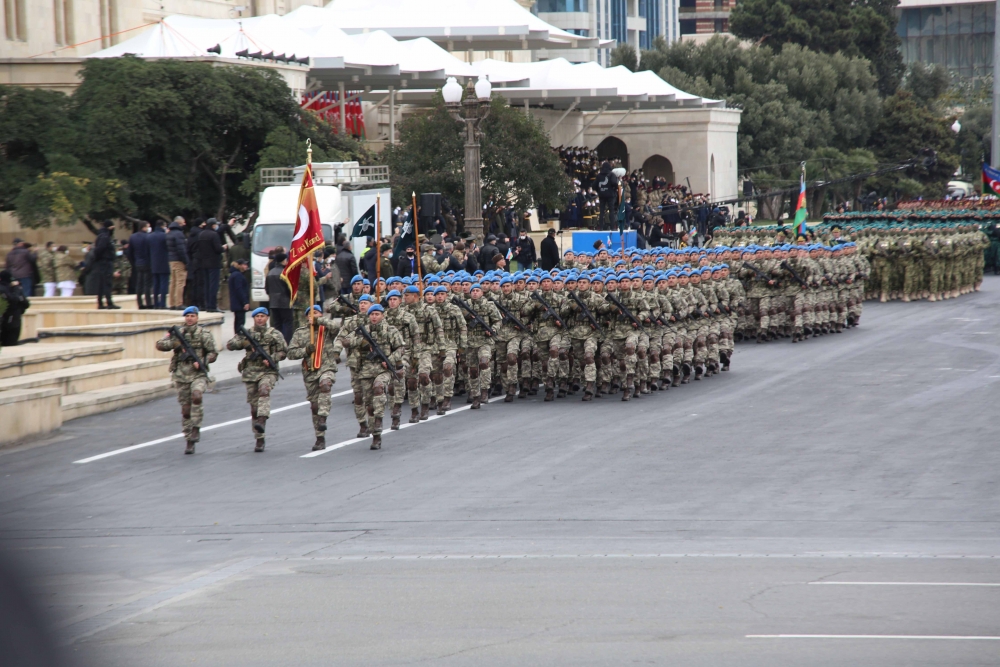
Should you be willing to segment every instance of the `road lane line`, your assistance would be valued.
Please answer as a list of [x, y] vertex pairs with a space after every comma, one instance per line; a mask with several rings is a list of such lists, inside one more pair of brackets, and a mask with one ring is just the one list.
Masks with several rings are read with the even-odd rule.
[[[183, 438], [184, 434], [181, 433], [134, 445], [72, 462], [78, 464], [84, 464], [132, 451]], [[251, 417], [247, 416], [242, 418], [202, 427], [201, 433], [248, 421]], [[272, 410], [271, 414], [277, 413], [309, 405], [308, 400]], [[352, 389], [330, 395], [331, 399], [353, 393]]]
[[812, 581], [814, 582], [807, 582], [811, 585], [842, 585], [865, 586], [953, 586], [976, 587], [1000, 587], [1000, 583], [974, 582], [883, 582], [843, 581]]
[[[301, 458], [313, 458], [350, 445], [365, 441], [370, 441], [371, 435], [363, 438], [354, 438], [343, 441], [327, 447], [326, 449], [310, 452], [299, 457]], [[460, 407], [452, 409], [444, 415], [432, 415], [426, 420], [412, 424], [408, 422], [400, 425], [399, 431], [410, 427], [429, 422], [471, 409], [471, 404], [467, 404]], [[488, 400], [488, 404], [502, 399], [505, 396], [498, 396]], [[383, 438], [388, 435], [397, 431], [388, 430], [384, 430], [382, 434]]]
[[934, 635], [838, 635], [816, 634], [778, 634], [774, 635], [745, 635], [746, 638], [785, 639], [867, 639], [900, 640], [1000, 640], [1000, 636], [956, 636]]

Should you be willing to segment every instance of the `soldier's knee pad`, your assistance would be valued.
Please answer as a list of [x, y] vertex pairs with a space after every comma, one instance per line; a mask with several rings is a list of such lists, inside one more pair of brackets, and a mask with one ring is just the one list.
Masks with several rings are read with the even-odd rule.
[[584, 364], [587, 365], [591, 365], [595, 363], [595, 358], [593, 354], [585, 354], [584, 357]]
[[470, 365], [468, 369], [468, 375], [470, 379], [477, 379], [480, 373], [478, 365]]
[[426, 386], [430, 384], [430, 376], [422, 372], [419, 376], [419, 384], [422, 386]]
[[611, 356], [608, 354], [601, 354], [600, 359], [602, 364], [605, 365], [610, 364], [611, 360]]
[[318, 414], [319, 407], [317, 403], [316, 402], [312, 402], [310, 403], [311, 413], [314, 415]]
[[479, 364], [479, 369], [482, 371], [488, 370], [490, 367], [490, 361], [488, 360], [484, 360], [480, 359]]
[[520, 359], [523, 363], [528, 362], [531, 360], [532, 356], [530, 352], [528, 351], [523, 351], [520, 355]]
[[636, 350], [635, 346], [630, 344], [625, 346], [625, 354], [628, 356], [632, 356], [630, 355], [635, 354]]
[[386, 390], [385, 386], [380, 383], [376, 383], [373, 387], [373, 396], [381, 396], [385, 394]]
[[191, 403], [194, 405], [201, 405], [203, 401], [203, 395], [201, 391], [192, 391], [191, 398]]
[[637, 355], [638, 359], [645, 360], [646, 358], [646, 350], [644, 349], [640, 349], [637, 351]]
[[558, 349], [556, 348], [550, 348], [549, 353], [548, 355], [549, 359], [555, 359], [559, 358], [560, 354]]
[[185, 404], [181, 406], [182, 416], [185, 419], [190, 419], [191, 413], [191, 404]]
[[713, 333], [708, 336], [707, 340], [708, 344], [713, 345], [714, 345], [718, 344], [719, 338], [720, 337], [716, 334]]
[[319, 384], [319, 388], [322, 393], [328, 393], [332, 390], [333, 382], [329, 379], [322, 379]]
[[454, 373], [454, 366], [450, 364], [444, 364], [442, 371], [444, 377], [452, 377]]
[[269, 385], [265, 385], [259, 388], [258, 395], [262, 398], [269, 397], [271, 392], [271, 388]]
[[517, 354], [513, 353], [509, 353], [506, 355], [507, 365], [516, 365], [518, 361]]
[[537, 351], [533, 351], [532, 353], [531, 351], [531, 358], [533, 362], [539, 362], [541, 357]]
[[395, 387], [394, 383], [390, 383], [387, 389], [387, 394], [392, 397], [395, 397]]
[[364, 404], [363, 395], [357, 392], [355, 392], [354, 399], [354, 403], [356, 406], [360, 406]]
[[569, 359], [569, 355], [564, 351], [559, 351], [558, 354], [558, 359], [561, 361], [565, 361]]
[[417, 387], [417, 378], [411, 377], [406, 379], [406, 383], [407, 389], [411, 390], [415, 390]]

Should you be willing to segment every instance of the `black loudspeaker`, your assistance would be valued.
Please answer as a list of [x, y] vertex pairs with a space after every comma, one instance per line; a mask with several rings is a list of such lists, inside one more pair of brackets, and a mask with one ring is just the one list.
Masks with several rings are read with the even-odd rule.
[[749, 179], [743, 180], [743, 197], [752, 197], [754, 194], [754, 183]]
[[442, 198], [440, 193], [421, 193], [419, 201], [420, 213], [420, 217], [431, 219], [441, 215], [441, 200]]

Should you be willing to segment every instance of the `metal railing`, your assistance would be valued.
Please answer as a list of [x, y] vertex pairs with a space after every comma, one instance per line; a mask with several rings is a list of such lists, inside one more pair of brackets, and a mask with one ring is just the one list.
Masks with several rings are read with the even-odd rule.
[[[314, 171], [314, 180], [316, 185], [339, 185], [347, 189], [357, 189], [388, 184], [390, 180], [390, 173], [388, 165], [374, 165], [372, 166], [361, 166], [339, 167], [329, 173], [319, 170]], [[298, 182], [297, 171], [301, 174], [301, 170], [294, 168], [261, 168], [259, 172], [261, 189], [272, 186], [287, 185]]]

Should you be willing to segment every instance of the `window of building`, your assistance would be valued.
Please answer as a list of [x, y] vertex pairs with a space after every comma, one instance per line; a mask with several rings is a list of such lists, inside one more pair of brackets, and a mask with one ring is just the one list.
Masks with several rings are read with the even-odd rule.
[[723, 33], [727, 32], [728, 26], [728, 20], [724, 19], [714, 19], [714, 33]]
[[683, 35], [695, 34], [697, 31], [697, 21], [694, 19], [683, 19], [679, 21], [680, 27], [680, 34]]
[[537, 0], [536, 7], [538, 12], [588, 12], [588, 0]]
[[719, 11], [724, 10], [724, 0], [714, 0], [714, 9], [715, 11]]
[[8, 40], [27, 41], [27, 17], [26, 0], [4, 0], [5, 35]]
[[679, 3], [680, 10], [683, 12], [686, 11], [693, 11], [697, 8], [696, 0], [680, 0]]
[[585, 37], [589, 36], [590, 31], [587, 29], [564, 29], [564, 31], [577, 36]]
[[964, 77], [976, 79], [987, 76], [992, 69], [993, 55], [992, 41], [995, 28], [995, 6], [992, 2], [971, 4], [903, 9], [899, 11], [897, 33], [901, 39], [901, 52], [905, 63], [921, 62], [928, 65], [939, 64]]

